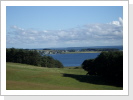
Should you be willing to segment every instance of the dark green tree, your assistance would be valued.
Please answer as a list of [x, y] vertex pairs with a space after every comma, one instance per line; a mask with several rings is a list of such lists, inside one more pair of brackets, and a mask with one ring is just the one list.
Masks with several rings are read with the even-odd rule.
[[88, 60], [85, 60], [82, 64], [82, 68], [87, 71], [88, 71], [88, 74], [92, 75], [96, 75], [101, 76], [115, 83], [116, 84], [123, 85], [123, 52], [121, 51], [110, 51], [106, 52], [102, 52], [98, 57], [93, 60], [92, 59]]
[[94, 63], [94, 59], [87, 59], [89, 60], [85, 60], [82, 64], [82, 68], [87, 71], [89, 72], [86, 74], [92, 75], [96, 75], [96, 73]]
[[63, 67], [62, 63], [57, 60], [56, 60], [49, 56], [42, 56], [36, 51], [38, 50], [27, 50], [21, 49], [9, 48], [11, 49], [6, 49], [6, 60], [7, 62], [11, 62], [20, 63], [33, 65], [38, 66], [53, 68], [55, 67], [57, 68], [61, 68]]

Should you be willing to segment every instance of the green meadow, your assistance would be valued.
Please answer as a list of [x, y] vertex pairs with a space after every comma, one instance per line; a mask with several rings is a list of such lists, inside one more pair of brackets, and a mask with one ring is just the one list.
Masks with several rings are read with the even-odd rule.
[[107, 81], [104, 79], [98, 76], [90, 76], [85, 74], [88, 73], [81, 68], [79, 67], [74, 67], [56, 68], [50, 68], [34, 66], [25, 64], [15, 63], [11, 63], [7, 62], [6, 65], [6, 89], [9, 90], [121, 90], [124, 88], [122, 87], [118, 87], [112, 84], [110, 83], [112, 82]]

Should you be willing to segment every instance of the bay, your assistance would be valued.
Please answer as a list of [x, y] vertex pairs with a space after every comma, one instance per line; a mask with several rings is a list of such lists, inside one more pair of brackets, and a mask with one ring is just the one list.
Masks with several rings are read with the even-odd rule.
[[81, 66], [81, 64], [82, 64], [84, 60], [89, 59], [93, 59], [97, 57], [100, 53], [75, 53], [73, 54], [49, 54], [49, 56], [53, 57], [55, 59], [60, 61], [64, 66], [65, 67], [77, 66]]

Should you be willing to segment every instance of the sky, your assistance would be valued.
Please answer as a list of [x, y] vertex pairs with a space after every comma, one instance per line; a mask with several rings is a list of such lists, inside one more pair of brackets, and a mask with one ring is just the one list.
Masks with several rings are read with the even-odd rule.
[[60, 47], [69, 47], [100, 46], [106, 46], [123, 45], [123, 7], [121, 6], [7, 6], [6, 9], [6, 47], [9, 48], [13, 47], [16, 48], [41, 48]]

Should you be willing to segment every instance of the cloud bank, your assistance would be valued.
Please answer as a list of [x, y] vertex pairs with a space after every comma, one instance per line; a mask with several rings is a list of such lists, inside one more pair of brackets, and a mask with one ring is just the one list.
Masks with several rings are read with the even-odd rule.
[[25, 48], [32, 47], [32, 48], [39, 47], [68, 47], [75, 46], [73, 47], [86, 46], [95, 46], [118, 45], [122, 45], [123, 43], [123, 21], [120, 17], [118, 21], [113, 21], [109, 23], [101, 24], [87, 24], [83, 26], [79, 26], [74, 28], [61, 30], [44, 30], [26, 29], [21, 28], [18, 26], [11, 26], [12, 31], [8, 31], [6, 36], [6, 40], [7, 46], [15, 47], [16, 46], [21, 47], [22, 45], [24, 49]]

